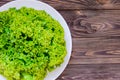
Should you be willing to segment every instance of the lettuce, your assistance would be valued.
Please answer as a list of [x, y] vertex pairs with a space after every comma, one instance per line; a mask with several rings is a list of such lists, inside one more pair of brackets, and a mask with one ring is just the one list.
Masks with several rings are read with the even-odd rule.
[[66, 47], [64, 37], [64, 31], [62, 27], [58, 21], [54, 19], [48, 14], [43, 10], [37, 10], [30, 8], [23, 7], [19, 9], [14, 8], [10, 8], [10, 9], [6, 11], [0, 12], [0, 74], [6, 77], [7, 79], [8, 80], [44, 80], [44, 79], [48, 72], [52, 71], [53, 70], [63, 62], [66, 55]]

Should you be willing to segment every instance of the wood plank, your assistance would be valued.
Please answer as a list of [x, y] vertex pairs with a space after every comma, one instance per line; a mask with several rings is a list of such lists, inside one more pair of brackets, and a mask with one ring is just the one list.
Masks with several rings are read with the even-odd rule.
[[89, 56], [81, 56], [77, 57], [72, 57], [71, 62], [70, 60], [69, 64], [75, 64], [73, 65], [78, 64], [106, 64], [110, 63], [108, 64], [112, 63], [110, 64], [115, 63], [120, 63], [120, 55], [118, 58], [110, 57], [112, 58], [108, 57], [107, 58], [103, 57], [98, 57], [100, 56], [96, 57], [92, 56], [93, 57]]
[[[40, 1], [47, 3], [52, 6], [58, 10], [72, 10], [87, 9], [120, 9], [120, 0], [40, 0]], [[13, 1], [11, 0], [0, 0], [0, 6], [10, 1]]]
[[110, 39], [114, 37], [115, 38], [119, 38], [120, 34], [120, 10], [79, 10], [79, 11], [77, 10], [75, 11], [58, 11], [62, 14], [66, 21], [67, 21], [72, 33], [72, 36], [76, 38], [85, 38], [94, 37], [92, 38], [97, 37], [104, 37], [102, 38], [107, 37], [105, 38]]
[[[104, 53], [112, 54], [113, 52], [113, 55], [116, 51], [116, 54], [120, 53], [119, 48], [120, 50], [120, 39], [118, 39], [112, 38], [114, 39], [110, 38], [112, 39], [100, 38], [73, 38], [73, 51], [78, 51], [76, 52], [82, 51], [80, 52], [85, 51], [89, 51], [87, 52], [93, 51], [93, 53], [100, 51], [104, 51], [101, 53], [105, 54]], [[110, 53], [111, 50], [116, 50], [114, 51]], [[87, 54], [88, 56], [88, 53]]]
[[96, 65], [90, 64], [92, 65], [68, 65], [68, 66], [63, 73], [57, 80], [120, 80], [120, 64], [104, 64]]
[[104, 39], [98, 38], [73, 38], [73, 52], [71, 58], [70, 64], [94, 64], [109, 63], [120, 63], [120, 40], [118, 39], [106, 39], [102, 38]]
[[77, 39], [73, 40], [73, 50], [70, 62], [68, 63], [71, 64], [98, 64], [113, 63], [120, 63], [120, 39], [119, 42], [116, 43], [116, 41], [113, 43], [103, 42], [98, 40], [98, 42], [95, 42], [94, 39], [91, 43], [91, 40], [87, 39], [87, 40], [80, 41], [83, 39], [78, 39], [78, 42]]
[[67, 22], [71, 31], [72, 35], [73, 45], [73, 51], [71, 59], [70, 64], [93, 64], [110, 63], [120, 63], [120, 18], [119, 13], [120, 15], [120, 10], [78, 10], [74, 11], [59, 11], [63, 16]]
[[62, 9], [66, 10], [64, 9], [71, 10], [86, 9], [120, 9], [120, 0], [40, 0], [49, 4], [55, 8], [59, 10], [64, 10]]

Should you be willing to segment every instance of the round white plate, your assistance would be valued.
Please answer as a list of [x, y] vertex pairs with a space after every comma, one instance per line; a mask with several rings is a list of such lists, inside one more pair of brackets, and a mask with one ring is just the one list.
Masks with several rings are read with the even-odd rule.
[[[28, 7], [29, 8], [33, 8], [37, 10], [44, 10], [49, 14], [55, 19], [58, 20], [64, 29], [65, 33], [65, 37], [67, 52], [67, 54], [64, 60], [63, 64], [60, 64], [62, 65], [53, 71], [49, 73], [48, 74], [44, 80], [54, 80], [63, 72], [69, 61], [71, 55], [72, 45], [72, 41], [70, 31], [67, 24], [66, 23], [62, 16], [52, 7], [45, 3], [35, 0], [14, 0], [16, 1], [12, 1], [0, 7], [0, 11], [8, 10], [8, 9], [12, 7], [16, 7], [18, 9], [24, 6]], [[0, 74], [0, 80], [5, 80], [7, 79], [3, 78]]]

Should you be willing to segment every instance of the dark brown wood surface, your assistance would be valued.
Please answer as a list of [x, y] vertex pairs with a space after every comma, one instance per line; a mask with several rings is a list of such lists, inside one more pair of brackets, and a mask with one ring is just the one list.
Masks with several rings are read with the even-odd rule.
[[[67, 22], [71, 31], [72, 35], [73, 45], [72, 55], [69, 64], [65, 70], [57, 80], [120, 80], [120, 0], [40, 0], [52, 6], [60, 12]], [[12, 0], [0, 0], [0, 5], [2, 5]]]

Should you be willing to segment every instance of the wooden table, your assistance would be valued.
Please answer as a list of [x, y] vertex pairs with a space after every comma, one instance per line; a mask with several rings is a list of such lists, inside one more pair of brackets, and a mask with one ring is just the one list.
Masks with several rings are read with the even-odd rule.
[[[60, 12], [67, 22], [71, 31], [72, 35], [73, 45], [72, 55], [69, 64], [65, 70], [62, 74], [57, 80], [120, 80], [120, 0], [40, 0], [52, 6]], [[0, 0], [0, 5], [2, 5], [12, 0]]]

